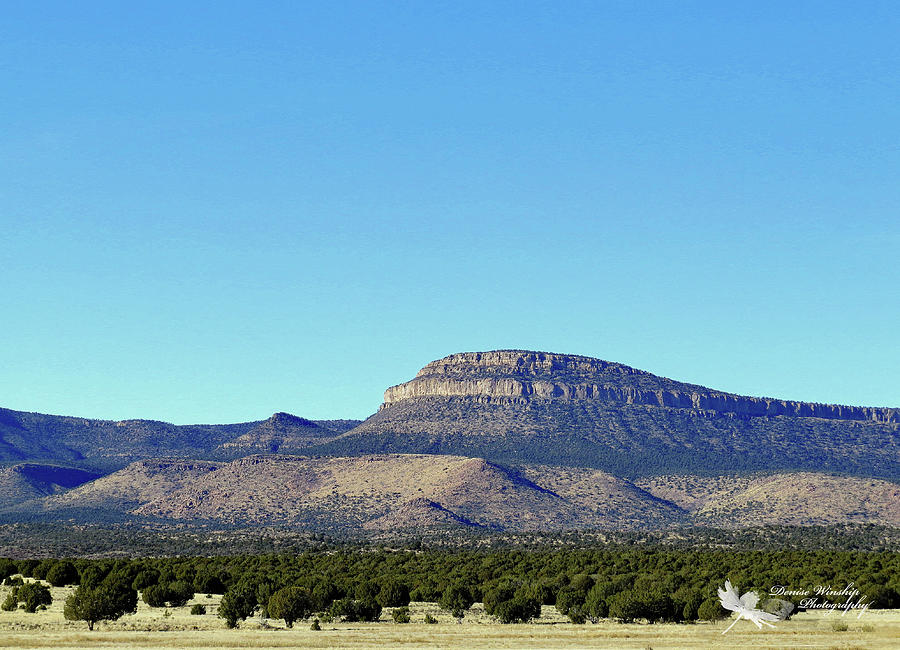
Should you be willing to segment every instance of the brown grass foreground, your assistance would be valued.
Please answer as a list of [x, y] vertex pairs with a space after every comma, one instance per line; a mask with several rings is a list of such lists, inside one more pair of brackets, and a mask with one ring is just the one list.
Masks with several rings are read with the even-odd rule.
[[[54, 602], [47, 610], [33, 614], [0, 611], [0, 647], [11, 648], [255, 648], [405, 648], [568, 648], [776, 648], [895, 649], [900, 638], [900, 610], [866, 611], [859, 620], [853, 612], [846, 614], [802, 613], [772, 629], [759, 630], [749, 621], [739, 621], [729, 633], [721, 635], [729, 621], [717, 623], [640, 625], [605, 622], [575, 626], [565, 621], [553, 607], [545, 607], [541, 621], [525, 625], [500, 625], [484, 614], [480, 604], [476, 604], [461, 625], [432, 603], [415, 603], [411, 606], [412, 624], [394, 624], [387, 609], [379, 623], [322, 623], [322, 631], [311, 631], [308, 621], [297, 623], [293, 629], [286, 629], [282, 621], [256, 618], [243, 622], [240, 629], [228, 630], [215, 613], [219, 598], [200, 595], [185, 608], [153, 609], [140, 602], [138, 612], [111, 623], [99, 623], [91, 633], [83, 622], [66, 621], [62, 614], [63, 600], [72, 592], [70, 588], [53, 589]], [[196, 603], [207, 605], [207, 615], [190, 616], [190, 605]], [[438, 624], [426, 625], [423, 621], [426, 612], [439, 619]]]

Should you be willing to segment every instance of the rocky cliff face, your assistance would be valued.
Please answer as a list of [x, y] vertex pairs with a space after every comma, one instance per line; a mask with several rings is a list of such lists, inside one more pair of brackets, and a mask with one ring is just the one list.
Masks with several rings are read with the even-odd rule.
[[581, 356], [510, 350], [455, 354], [427, 364], [413, 380], [387, 389], [382, 409], [406, 399], [420, 397], [471, 397], [481, 401], [545, 399], [560, 400], [589, 400], [615, 404], [660, 406], [754, 417], [784, 416], [894, 423], [900, 422], [900, 409], [833, 405], [741, 396], [674, 381], [619, 364]]

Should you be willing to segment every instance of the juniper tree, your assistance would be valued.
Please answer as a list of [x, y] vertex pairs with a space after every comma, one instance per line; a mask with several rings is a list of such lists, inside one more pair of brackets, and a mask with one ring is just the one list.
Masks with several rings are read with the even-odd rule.
[[270, 597], [267, 608], [270, 617], [283, 619], [289, 628], [293, 626], [294, 621], [306, 618], [312, 613], [312, 598], [308, 591], [301, 587], [288, 587], [277, 591]]
[[128, 613], [134, 613], [137, 609], [137, 592], [128, 585], [118, 582], [108, 582], [94, 588], [83, 586], [79, 586], [71, 596], [66, 600], [64, 608], [64, 617], [68, 620], [82, 620], [88, 623], [88, 630], [93, 630], [94, 623], [101, 620], [115, 620]]

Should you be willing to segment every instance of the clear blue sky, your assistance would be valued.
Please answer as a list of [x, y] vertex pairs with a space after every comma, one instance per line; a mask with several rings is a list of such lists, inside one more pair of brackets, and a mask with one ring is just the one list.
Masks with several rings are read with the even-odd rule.
[[426, 362], [457, 351], [526, 348], [595, 356], [731, 392], [835, 403], [900, 407], [900, 10], [894, 2], [154, 2], [6, 2], [0, 20], [0, 296], [0, 407], [113, 419], [140, 417], [183, 423], [253, 421], [280, 409], [311, 418], [366, 417], [377, 409], [385, 387], [407, 380]]

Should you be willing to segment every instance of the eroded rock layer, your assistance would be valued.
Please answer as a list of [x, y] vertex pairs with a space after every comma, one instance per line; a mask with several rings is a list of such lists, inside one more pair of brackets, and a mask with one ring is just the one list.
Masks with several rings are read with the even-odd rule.
[[835, 405], [741, 396], [674, 381], [620, 364], [581, 356], [510, 350], [454, 354], [426, 365], [413, 380], [386, 389], [383, 408], [402, 400], [417, 397], [469, 397], [485, 399], [521, 399], [590, 400], [631, 405], [646, 405], [710, 411], [753, 417], [783, 416], [896, 423], [900, 422], [900, 409]]

